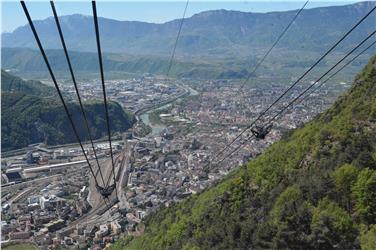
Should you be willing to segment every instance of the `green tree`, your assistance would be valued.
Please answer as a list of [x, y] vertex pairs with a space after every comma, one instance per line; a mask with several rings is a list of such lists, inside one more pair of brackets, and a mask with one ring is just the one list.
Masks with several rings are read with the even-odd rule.
[[349, 213], [351, 210], [351, 187], [355, 182], [358, 174], [358, 170], [354, 166], [349, 164], [345, 164], [337, 169], [333, 172], [333, 176], [335, 184], [337, 194], [339, 195], [339, 201], [347, 210]]
[[364, 168], [359, 174], [355, 183], [352, 188], [352, 192], [355, 198], [356, 202], [355, 204], [357, 213], [359, 214], [366, 224], [374, 224], [376, 221], [376, 171], [368, 168]]
[[293, 186], [286, 188], [277, 199], [271, 212], [272, 225], [276, 228], [276, 234], [273, 240], [273, 248], [279, 249], [284, 248], [304, 248], [308, 246], [309, 242], [308, 236], [310, 233], [309, 225], [311, 216], [311, 206], [306, 202], [300, 189], [297, 185], [293, 185]]
[[327, 198], [323, 198], [313, 212], [311, 225], [312, 235], [312, 239], [313, 245], [320, 249], [331, 249], [336, 248], [343, 249], [356, 248], [356, 239], [357, 231], [349, 214], [334, 202], [331, 201]]
[[372, 225], [371, 225], [368, 231], [366, 231], [362, 232], [360, 239], [361, 249], [366, 250], [376, 250], [376, 224]]

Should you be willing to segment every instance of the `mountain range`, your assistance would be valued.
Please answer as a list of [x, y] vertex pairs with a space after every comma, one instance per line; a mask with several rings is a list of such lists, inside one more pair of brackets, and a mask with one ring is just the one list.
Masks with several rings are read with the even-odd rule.
[[[262, 51], [271, 45], [298, 10], [264, 13], [257, 13], [223, 10], [214, 10], [202, 12], [186, 18], [177, 47], [177, 55], [192, 56], [223, 57], [233, 56], [242, 57]], [[316, 51], [331, 45], [350, 27], [370, 10], [376, 3], [370, 1], [341, 6], [304, 9], [278, 46], [279, 49]], [[103, 52], [110, 52], [143, 55], [160, 55], [169, 56], [176, 38], [180, 19], [174, 20], [160, 24], [130, 21], [121, 21], [105, 18], [99, 18], [99, 22]], [[96, 52], [96, 44], [92, 17], [76, 14], [60, 17], [62, 29], [65, 35], [68, 48], [75, 51]], [[37, 48], [28, 24], [8, 33], [2, 34], [2, 47], [18, 47]], [[47, 19], [34, 21], [36, 28], [39, 32], [43, 45], [48, 49], [57, 49], [61, 48], [54, 20], [51, 16]], [[374, 28], [375, 13], [371, 15], [344, 43], [345, 47], [358, 41]]]
[[[279, 12], [257, 13], [223, 10], [213, 10], [196, 14], [185, 20], [169, 76], [202, 79], [238, 79], [245, 78], [276, 39], [279, 34], [295, 15], [298, 10]], [[290, 79], [308, 67], [342, 36], [346, 31], [375, 6], [376, 2], [360, 2], [351, 5], [304, 9], [264, 62], [254, 76], [267, 76], [267, 78]], [[107, 78], [122, 78], [138, 76], [147, 73], [158, 75], [166, 75], [180, 20], [175, 20], [161, 24], [140, 22], [120, 21], [99, 17], [105, 71]], [[48, 79], [48, 73], [31, 33], [29, 24], [16, 29], [13, 33], [2, 33], [2, 68], [29, 79]], [[86, 79], [97, 77], [99, 73], [92, 17], [76, 14], [60, 17], [62, 27], [75, 71], [78, 76]], [[53, 18], [34, 21], [53, 69], [58, 76], [66, 78], [68, 70]], [[372, 14], [326, 58], [316, 67], [319, 69], [336, 60], [375, 28], [376, 13]], [[339, 75], [341, 81], [349, 81], [349, 77], [360, 70], [359, 66], [376, 51], [374, 47]]]

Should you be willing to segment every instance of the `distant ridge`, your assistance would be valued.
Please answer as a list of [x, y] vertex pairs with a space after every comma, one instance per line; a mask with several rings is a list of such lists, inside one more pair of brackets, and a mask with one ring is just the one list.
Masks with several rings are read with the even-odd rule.
[[[276, 37], [278, 33], [291, 19], [295, 11], [260, 13], [252, 13], [236, 11], [218, 10], [200, 12], [186, 19], [178, 46], [179, 55], [186, 54], [192, 55], [221, 56], [235, 55], [240, 56], [254, 48], [262, 49], [270, 45]], [[304, 10], [293, 26], [291, 30], [279, 45], [281, 49], [307, 50], [317, 50], [332, 43], [338, 36], [372, 7], [376, 5], [376, 2], [370, 1], [341, 6], [323, 7]], [[119, 21], [106, 18], [100, 18], [100, 27], [102, 31], [103, 48], [105, 52], [117, 52], [132, 54], [165, 55], [170, 52], [175, 38], [179, 20], [174, 20], [160, 24], [132, 21]], [[95, 41], [91, 17], [75, 14], [68, 16], [61, 16], [61, 22], [62, 28], [66, 36], [68, 46], [71, 50], [95, 52]], [[34, 48], [35, 44], [28, 25], [17, 28], [14, 32], [2, 34], [2, 47], [23, 47]], [[56, 41], [57, 33], [53, 18], [34, 21], [46, 48], [53, 49], [60, 48], [60, 43]], [[374, 14], [346, 41], [345, 45], [352, 44], [373, 28], [375, 15]]]

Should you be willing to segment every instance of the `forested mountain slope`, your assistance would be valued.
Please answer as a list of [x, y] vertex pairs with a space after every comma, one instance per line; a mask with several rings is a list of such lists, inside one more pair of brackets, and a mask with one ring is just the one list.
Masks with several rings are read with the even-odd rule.
[[51, 96], [55, 94], [56, 94], [56, 92], [54, 88], [50, 86], [48, 86], [38, 81], [31, 81], [33, 80], [26, 81], [16, 76], [10, 74], [3, 70], [1, 70], [1, 91], [18, 92], [20, 92], [26, 94], [38, 96]]
[[[60, 101], [52, 98], [42, 98], [18, 92], [1, 92], [1, 137], [1, 147], [2, 151], [20, 148], [33, 143], [42, 142], [52, 145], [76, 142], [76, 138]], [[108, 134], [105, 119], [103, 101], [93, 101], [84, 103], [84, 108], [87, 113], [89, 124], [93, 136], [95, 140]], [[110, 124], [112, 132], [121, 132], [125, 131], [131, 127], [135, 121], [134, 115], [124, 111], [122, 107], [116, 102], [109, 102], [109, 110]], [[71, 103], [68, 106], [80, 135], [83, 140], [89, 139], [78, 103]]]
[[354, 86], [334, 104], [331, 108], [284, 139], [274, 144], [260, 156], [246, 165], [235, 170], [222, 181], [213, 187], [169, 208], [163, 208], [158, 212], [147, 217], [144, 234], [138, 238], [126, 237], [115, 244], [112, 249], [304, 249], [374, 249], [376, 241], [376, 55], [354, 80]]

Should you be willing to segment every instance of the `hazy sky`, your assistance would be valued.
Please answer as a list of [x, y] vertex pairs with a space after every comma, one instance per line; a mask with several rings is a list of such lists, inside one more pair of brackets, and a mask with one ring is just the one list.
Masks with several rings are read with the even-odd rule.
[[[98, 15], [104, 17], [120, 20], [142, 21], [160, 23], [174, 19], [181, 18], [185, 4], [184, 0], [176, 0], [174, 1], [110, 1], [97, 1], [97, 7]], [[205, 1], [191, 0], [188, 7], [187, 13], [187, 17], [200, 12], [207, 10], [219, 9], [236, 10], [248, 12], [263, 12], [288, 10], [300, 8], [304, 2], [299, 0], [281, 1], [272, 0], [266, 1], [223, 1], [213, 0]], [[17, 1], [1, 1], [1, 32], [9, 32], [22, 25], [25, 25], [27, 21], [22, 10], [20, 3]], [[55, 4], [59, 15], [67, 15], [77, 13], [87, 15], [92, 15], [91, 2], [89, 1], [84, 2], [72, 1], [56, 1]], [[53, 15], [48, 1], [29, 1], [26, 2], [32, 19], [44, 19]], [[308, 4], [306, 8], [337, 5], [343, 5], [353, 3], [358, 1], [344, 0], [337, 0], [325, 1], [311, 0]]]

